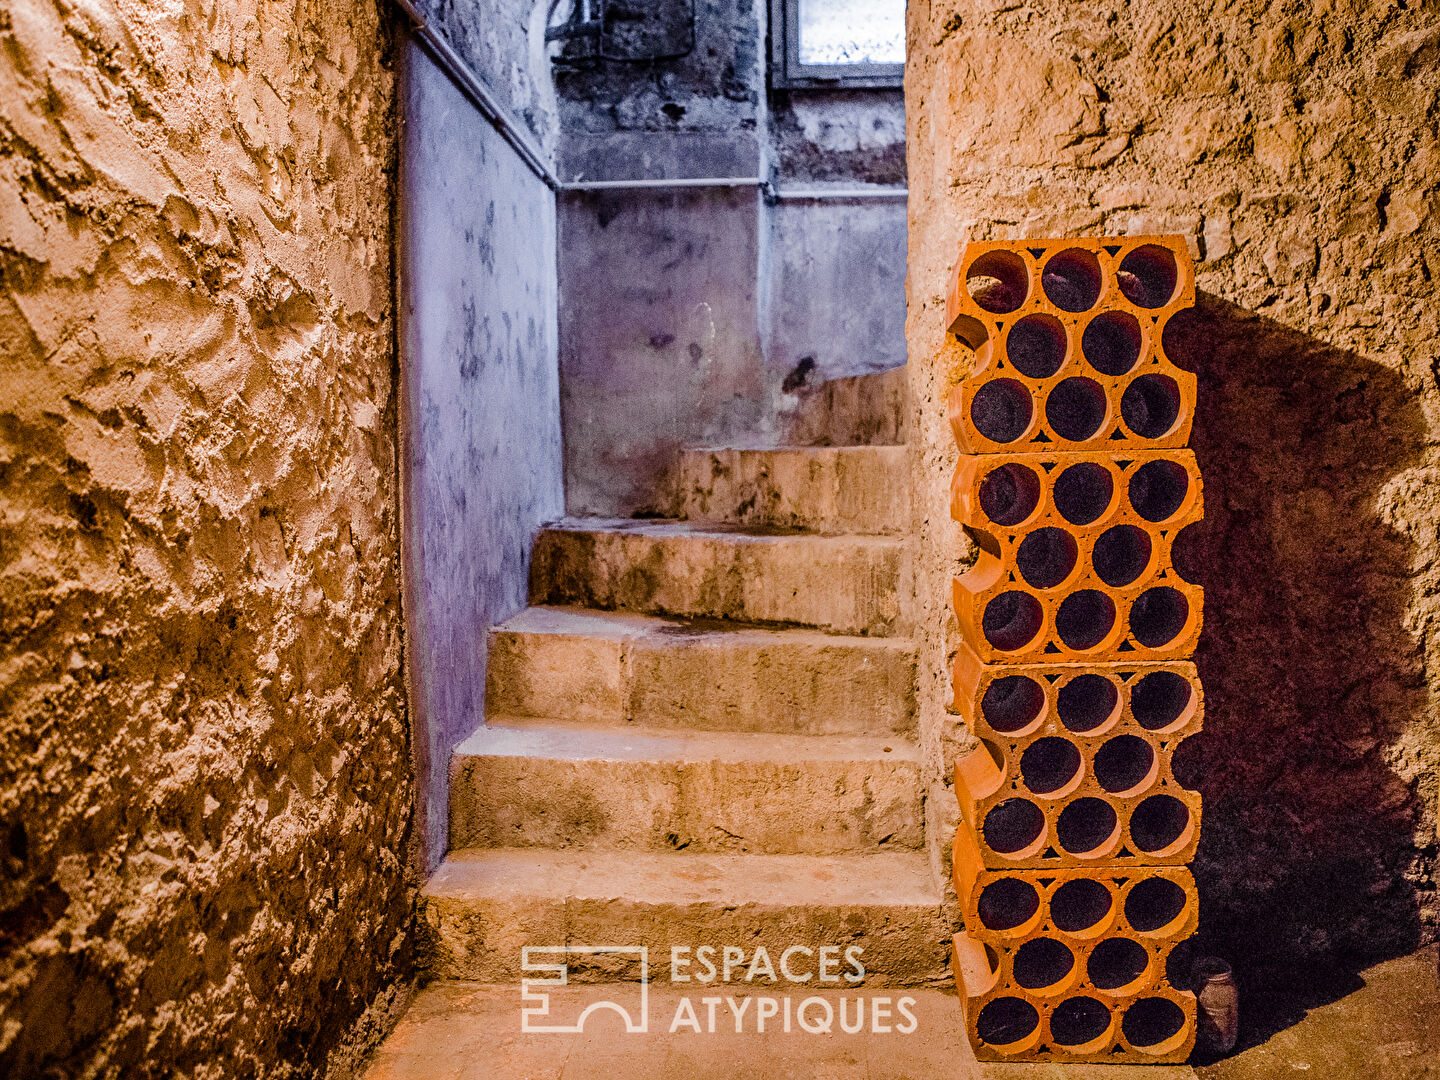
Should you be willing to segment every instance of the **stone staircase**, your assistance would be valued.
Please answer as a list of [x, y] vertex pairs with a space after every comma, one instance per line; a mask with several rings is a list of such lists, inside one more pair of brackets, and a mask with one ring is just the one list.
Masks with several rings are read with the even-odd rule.
[[[674, 483], [673, 520], [563, 520], [542, 531], [532, 556], [531, 607], [492, 631], [485, 725], [456, 749], [451, 766], [451, 853], [425, 888], [428, 972], [443, 979], [514, 982], [524, 945], [646, 945], [663, 958], [671, 945], [765, 947], [776, 955], [791, 945], [861, 945], [870, 985], [933, 986], [945, 982], [949, 927], [923, 846], [922, 788], [913, 737], [915, 655], [902, 602], [908, 587], [900, 534], [909, 524], [905, 447], [878, 443], [764, 449], [696, 449], [683, 454]], [[895, 373], [833, 387], [804, 417], [808, 443], [839, 442], [860, 433], [882, 440], [903, 431]], [[604, 956], [571, 962], [572, 981], [606, 981], [630, 976]]]

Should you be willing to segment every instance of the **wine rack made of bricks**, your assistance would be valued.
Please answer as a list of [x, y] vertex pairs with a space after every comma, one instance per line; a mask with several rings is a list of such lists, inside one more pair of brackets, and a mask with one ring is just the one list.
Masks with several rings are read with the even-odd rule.
[[1171, 765], [1175, 747], [1203, 723], [1203, 692], [1190, 657], [1202, 626], [1203, 600], [1195, 561], [1204, 490], [1194, 455], [1185, 448], [1194, 414], [1196, 379], [1170, 362], [1162, 341], [1168, 319], [1194, 302], [1193, 268], [1179, 236], [970, 243], [962, 255], [947, 306], [948, 330], [975, 351], [972, 370], [949, 394], [950, 423], [963, 456], [951, 488], [951, 511], [980, 548], [975, 565], [954, 582], [952, 599], [961, 637], [953, 671], [954, 705], [980, 743], [954, 766], [961, 817], [954, 849], [954, 880], [966, 927], [955, 939], [954, 968], [970, 1039], [980, 1059], [1073, 1062], [1166, 1062], [1184, 1060], [1195, 1042], [1195, 997], [1170, 977], [1171, 952], [1197, 927], [1199, 901], [1187, 863], [1199, 840], [1201, 798], [1178, 783]]

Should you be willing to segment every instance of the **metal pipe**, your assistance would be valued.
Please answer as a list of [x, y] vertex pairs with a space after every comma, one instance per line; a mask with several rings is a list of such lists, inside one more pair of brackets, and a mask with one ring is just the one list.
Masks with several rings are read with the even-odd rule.
[[908, 188], [797, 188], [781, 189], [771, 188], [769, 192], [770, 197], [782, 201], [820, 201], [832, 199], [862, 200], [866, 199], [883, 200], [903, 200], [908, 198]]
[[761, 177], [720, 177], [716, 178], [654, 178], [619, 180], [579, 181], [562, 183], [560, 190], [577, 192], [615, 190], [648, 190], [678, 188], [723, 188], [758, 187], [765, 183]]
[[450, 45], [443, 35], [432, 29], [411, 0], [395, 0], [411, 21], [414, 33], [431, 57], [513, 148], [534, 174], [553, 190], [560, 190], [561, 183], [525, 130], [495, 97], [483, 81]]

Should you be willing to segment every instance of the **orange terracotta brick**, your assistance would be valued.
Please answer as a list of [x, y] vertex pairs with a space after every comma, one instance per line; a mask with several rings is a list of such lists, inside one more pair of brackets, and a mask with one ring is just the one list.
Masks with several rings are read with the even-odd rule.
[[953, 969], [969, 1036], [980, 1061], [1041, 1060], [1058, 1062], [1165, 1063], [1184, 1061], [1194, 1046], [1196, 1001], [1192, 993], [1175, 989], [1163, 976], [1165, 947], [1144, 948], [1148, 972], [1156, 971], [1109, 992], [1096, 987], [1087, 972], [1100, 943], [1075, 950], [1056, 942], [1032, 963], [1021, 963], [1020, 972], [1042, 979], [1064, 968], [1069, 952], [1072, 971], [1038, 993], [1015, 982], [1019, 948], [1005, 956], [962, 932], [954, 937]]
[[996, 947], [1013, 948], [1030, 940], [1047, 936], [1075, 946], [1109, 937], [1133, 938], [1146, 943], [1176, 943], [1192, 936], [1198, 925], [1198, 895], [1192, 874], [1186, 866], [1133, 868], [1063, 868], [1040, 870], [993, 870], [974, 863], [969, 852], [958, 849], [952, 876], [968, 937]]
[[964, 849], [966, 857], [992, 868], [1037, 868], [1085, 865], [1116, 867], [1187, 864], [1198, 845], [1202, 806], [1200, 794], [1171, 784], [1124, 797], [1093, 790], [1059, 799], [1047, 799], [1001, 791], [977, 800], [966, 793], [965, 786], [972, 782], [965, 769], [980, 770], [972, 755], [957, 763], [954, 780], [962, 814], [955, 841], [957, 851]]
[[952, 514], [965, 525], [982, 550], [974, 566], [955, 580], [953, 602], [964, 639], [984, 661], [1157, 659], [1184, 656], [1192, 652], [1203, 621], [1203, 590], [1194, 582], [1186, 529], [1203, 518], [1203, 490], [1193, 453], [1184, 450], [1137, 452], [1132, 458], [1094, 452], [970, 456], [962, 459], [952, 486]]
[[1061, 529], [1090, 544], [1106, 531], [1120, 525], [1132, 525], [1154, 535], [1176, 532], [1204, 519], [1203, 484], [1194, 452], [1184, 449], [1127, 453], [1038, 451], [961, 457], [951, 485], [951, 514], [985, 547], [997, 553], [1018, 546], [1019, 539], [1038, 529]]
[[1168, 982], [1169, 955], [1198, 925], [1198, 894], [1186, 863], [1196, 850], [1201, 822], [1201, 796], [1180, 786], [1171, 768], [1174, 750], [1203, 724], [1203, 694], [1191, 656], [1204, 618], [1196, 564], [1204, 489], [1194, 454], [1184, 448], [1195, 412], [1196, 378], [1170, 362], [1162, 340], [1167, 319], [1195, 302], [1193, 267], [1181, 237], [1092, 238], [968, 244], [949, 293], [946, 327], [974, 352], [973, 364], [949, 396], [950, 422], [962, 456], [951, 489], [951, 511], [980, 549], [976, 564], [953, 582], [952, 600], [961, 636], [953, 671], [954, 707], [980, 743], [955, 764], [954, 783], [961, 818], [954, 841], [953, 877], [967, 929], [955, 939], [954, 966], [970, 1039], [982, 1061], [1173, 1062], [1187, 1057], [1195, 1039], [1195, 999]]
[[1163, 570], [1144, 583], [1119, 590], [1098, 584], [1062, 591], [1042, 591], [1013, 579], [1001, 560], [983, 551], [974, 568], [954, 581], [952, 601], [965, 643], [989, 663], [1031, 662], [1046, 659], [1061, 661], [1116, 662], [1181, 658], [1193, 653], [1203, 623], [1203, 589]]
[[1186, 443], [1194, 414], [1196, 379], [1169, 361], [1161, 337], [1170, 316], [1194, 304], [1194, 269], [1181, 236], [1087, 238], [967, 244], [947, 300], [947, 328], [976, 353], [969, 375], [958, 382], [950, 398], [951, 423], [959, 446], [968, 453], [992, 453], [1036, 448], [1067, 450], [1178, 447]]
[[1171, 737], [1177, 742], [1202, 728], [1205, 698], [1195, 665], [1189, 661], [1110, 663], [1048, 663], [986, 665], [962, 642], [952, 668], [953, 707], [977, 737], [997, 742], [1037, 735], [1058, 735], [1094, 739], [1120, 733]]

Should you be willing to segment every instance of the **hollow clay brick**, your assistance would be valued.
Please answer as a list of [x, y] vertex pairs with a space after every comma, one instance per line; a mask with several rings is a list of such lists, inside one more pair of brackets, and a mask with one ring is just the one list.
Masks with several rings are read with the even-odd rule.
[[[1119, 456], [1103, 453], [974, 455], [962, 459], [952, 485], [952, 515], [968, 528], [981, 550], [975, 565], [954, 581], [953, 606], [965, 640], [982, 659], [989, 663], [1029, 660], [1120, 660], [1175, 658], [1192, 653], [1203, 622], [1203, 590], [1176, 570], [1172, 554], [1176, 535], [1203, 518], [1203, 489], [1193, 453], [1184, 449]], [[1151, 589], [1174, 589], [1163, 596], [1178, 610], [1173, 621], [1134, 619], [1136, 602]], [[1101, 595], [1099, 620], [1061, 622], [1063, 604], [1081, 590]], [[1019, 594], [1027, 607], [1012, 614], [1012, 621], [996, 620], [999, 632], [985, 630], [986, 610], [1004, 594]], [[1058, 558], [1026, 561], [1027, 546], [1048, 538], [1070, 549]], [[1088, 492], [1084, 499], [1074, 497], [1076, 487]]]
[[1203, 695], [1191, 655], [1203, 620], [1203, 593], [1180, 535], [1203, 519], [1203, 487], [1194, 454], [1184, 448], [1194, 416], [1196, 379], [1167, 358], [1162, 338], [1167, 319], [1195, 302], [1193, 267], [1181, 237], [1094, 238], [969, 244], [949, 293], [947, 329], [974, 351], [974, 363], [949, 394], [950, 422], [963, 456], [952, 483], [951, 510], [981, 551], [974, 566], [954, 581], [952, 601], [961, 633], [953, 672], [954, 708], [981, 742], [955, 764], [959, 816], [952, 871], [967, 930], [954, 940], [954, 969], [971, 1041], [981, 1061], [1156, 1062], [1183, 1061], [1195, 1040], [1195, 998], [1167, 982], [1167, 959], [1198, 924], [1198, 895], [1186, 863], [1196, 850], [1201, 820], [1201, 796], [1178, 785], [1172, 769], [1173, 750], [1203, 722]]
[[[947, 329], [976, 352], [969, 374], [958, 380], [950, 399], [952, 426], [961, 449], [972, 454], [1033, 449], [1067, 450], [1178, 447], [1186, 444], [1194, 413], [1196, 378], [1169, 361], [1162, 342], [1167, 319], [1194, 304], [1194, 271], [1183, 237], [1151, 236], [971, 243], [965, 249], [947, 300]], [[1126, 407], [1125, 395], [1143, 378], [1142, 391]], [[1164, 262], [1174, 279], [1152, 273], [1156, 262]], [[1089, 382], [1061, 388], [1067, 380], [1079, 378]], [[989, 411], [991, 424], [976, 422]]]
[[[982, 800], [967, 795], [965, 768], [975, 763], [969, 756], [956, 764], [955, 779], [961, 817], [956, 837], [956, 848], [987, 867], [1043, 868], [1090, 864], [1099, 867], [1180, 865], [1192, 859], [1198, 842], [1202, 811], [1200, 795], [1171, 783], [1131, 796], [1118, 796], [1094, 790], [1074, 793], [1059, 799], [1029, 797], [1002, 790]], [[1105, 814], [1103, 831], [1081, 830], [1087, 840], [1067, 846], [1067, 818], [1092, 807]], [[1175, 812], [1175, 827], [1162, 830], [1169, 842], [1153, 851], [1139, 840], [1147, 823], [1155, 821], [1148, 811], [1169, 812]], [[997, 849], [991, 837], [1020, 837]], [[1018, 817], [1024, 826], [1012, 826]], [[1033, 831], [1027, 821], [1034, 817]]]
[[[1204, 697], [1193, 663], [983, 665], [962, 645], [953, 675], [955, 709], [982, 742], [955, 764], [955, 788], [965, 840], [957, 840], [957, 852], [972, 848], [984, 866], [1057, 866], [1082, 864], [1155, 865], [1188, 862], [1198, 839], [1201, 797], [1177, 784], [1170, 766], [1174, 749], [1185, 738], [1201, 730]], [[1060, 813], [1084, 797], [1100, 800], [1115, 811], [1114, 834], [1084, 854], [1068, 850], [1060, 834]], [[1045, 822], [1032, 841], [1007, 852], [993, 849], [986, 839], [987, 814], [1015, 798], [1035, 806]], [[1190, 820], [1161, 846], [1139, 842], [1130, 826], [1136, 807], [1158, 794], [1171, 796], [1185, 806]], [[1132, 704], [1133, 689], [1151, 675], [1172, 680], [1171, 700], [1157, 713], [1153, 704], [1137, 719]]]
[[[954, 708], [978, 738], [1000, 741], [1026, 735], [1061, 735], [1094, 738], [1125, 732], [1171, 736], [1177, 741], [1199, 731], [1203, 722], [1204, 694], [1194, 663], [1189, 661], [1110, 663], [1049, 663], [986, 665], [962, 642], [952, 670]], [[1110, 682], [1114, 688], [1115, 703], [1103, 718], [1093, 722], [1082, 716], [1061, 717], [1060, 694], [1083, 676], [1097, 676]], [[1024, 722], [1008, 717], [993, 724], [985, 706], [986, 694], [998, 680], [1026, 679], [1035, 710], [1022, 709]], [[1136, 715], [1135, 689], [1151, 675], [1172, 674], [1189, 685], [1189, 697], [1157, 710], [1155, 703], [1147, 703], [1141, 691], [1140, 716]], [[1075, 691], [1084, 689], [1092, 680], [1074, 686]], [[1014, 684], [1006, 682], [997, 688], [997, 693]], [[1019, 703], [1010, 707], [1010, 714], [1016, 713]]]
[[[1058, 1062], [1171, 1063], [1185, 1060], [1194, 1046], [1196, 1001], [1192, 992], [1175, 989], [1163, 976], [1166, 946], [1152, 947], [1146, 978], [1117, 992], [1097, 989], [1084, 978], [1084, 958], [1091, 949], [1081, 949], [1075, 967], [1076, 979], [1060, 991], [1040, 994], [1015, 986], [1011, 959], [962, 932], [954, 937], [953, 969], [968, 1033], [978, 1059], [987, 1061], [1042, 1060]], [[1084, 1042], [1060, 1042], [1074, 1038], [1059, 1020], [1078, 1003], [1083, 1003], [1098, 1022], [1084, 1033]], [[999, 1023], [986, 1024], [985, 1008], [997, 1000], [1004, 1011], [1006, 999], [1017, 999], [1021, 1004]], [[1174, 1015], [1174, 1023], [1161, 1025], [1143, 1022], [1155, 1010]], [[1156, 1006], [1156, 998], [1170, 1004]]]
[[[1014, 947], [1043, 936], [1078, 945], [1118, 936], [1154, 943], [1177, 943], [1191, 937], [1198, 925], [1198, 896], [1192, 872], [1186, 867], [1147, 867], [1140, 875], [1132, 868], [1079, 867], [1038, 870], [996, 870], [976, 865], [963, 850], [953, 864], [952, 877], [967, 935], [973, 940], [999, 947]], [[1075, 909], [1074, 889], [1061, 893], [1062, 887], [1081, 880], [1099, 885], [1108, 897], [1108, 906], [1079, 914]], [[1177, 901], [1174, 907], [1159, 909], [1147, 894], [1155, 880], [1169, 883], [1160, 897]]]

